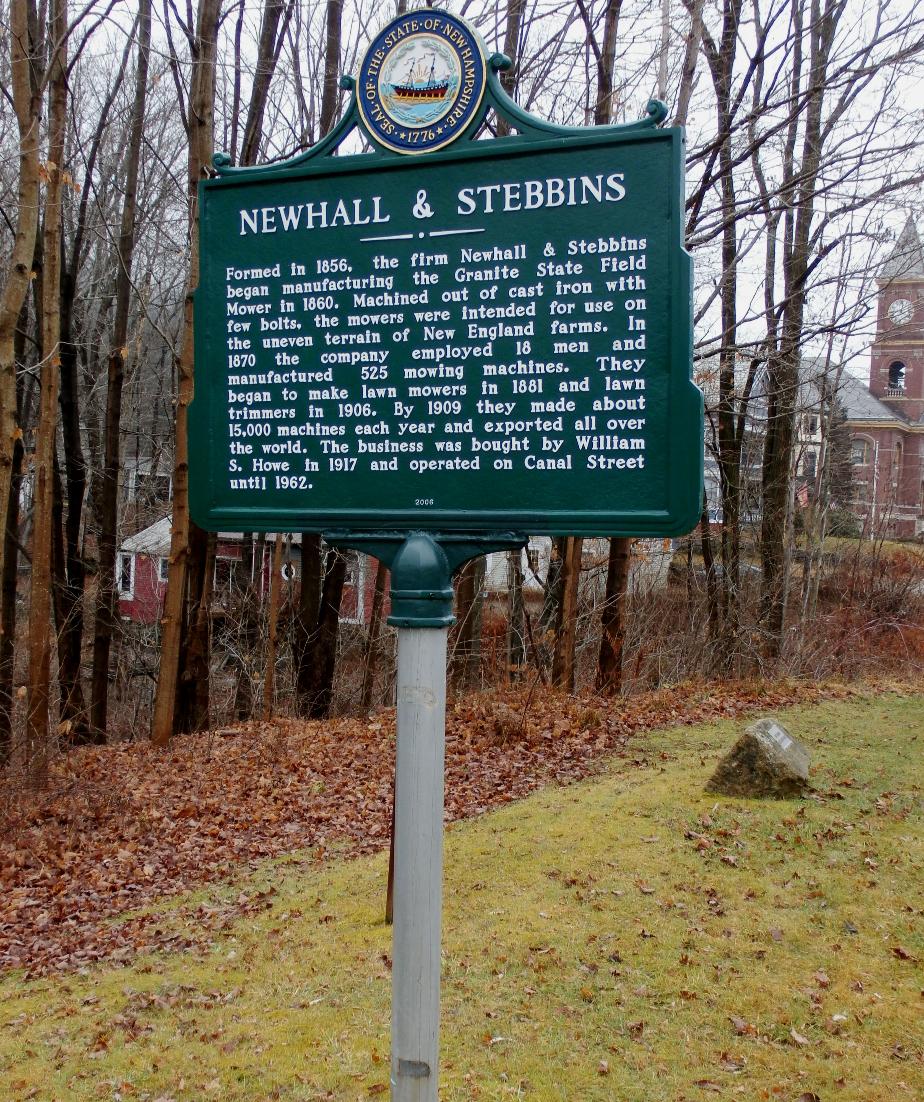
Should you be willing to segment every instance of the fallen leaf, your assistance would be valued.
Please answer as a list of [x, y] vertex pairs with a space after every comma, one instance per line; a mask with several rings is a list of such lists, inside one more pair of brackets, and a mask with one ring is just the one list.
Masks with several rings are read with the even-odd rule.
[[794, 1043], [800, 1046], [808, 1046], [810, 1043], [809, 1039], [805, 1037], [792, 1028], [789, 1035]]
[[743, 1070], [746, 1065], [744, 1060], [738, 1057], [732, 1056], [727, 1053], [722, 1053], [720, 1059], [720, 1065], [723, 1070], [734, 1072]]

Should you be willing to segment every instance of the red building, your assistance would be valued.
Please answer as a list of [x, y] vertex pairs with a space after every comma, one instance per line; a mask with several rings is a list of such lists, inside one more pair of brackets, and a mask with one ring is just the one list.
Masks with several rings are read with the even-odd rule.
[[[153, 624], [160, 618], [166, 589], [172, 520], [168, 515], [122, 542], [117, 558], [116, 577], [119, 593], [119, 613], [123, 618], [140, 623]], [[375, 560], [347, 551], [347, 572], [341, 604], [341, 622], [368, 624], [371, 611], [376, 569]], [[213, 606], [218, 609], [228, 602], [234, 567], [242, 558], [243, 538], [240, 533], [219, 533], [217, 544], [213, 585]], [[284, 547], [282, 601], [290, 599], [292, 587], [297, 591], [301, 572], [301, 534], [294, 534]], [[264, 542], [262, 560], [255, 567], [258, 594], [268, 601], [275, 535], [270, 535]]]
[[870, 387], [845, 377], [842, 401], [851, 437], [856, 512], [863, 518], [868, 531], [909, 539], [924, 534], [924, 251], [914, 222], [910, 217], [879, 277], [877, 329], [871, 353]]

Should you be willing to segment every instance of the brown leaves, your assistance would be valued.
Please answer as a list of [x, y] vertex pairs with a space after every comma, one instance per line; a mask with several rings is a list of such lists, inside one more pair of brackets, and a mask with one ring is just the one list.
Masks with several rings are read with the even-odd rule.
[[[137, 951], [186, 948], [209, 941], [210, 934], [254, 907], [272, 907], [272, 899], [245, 899], [220, 907], [195, 909], [185, 930], [167, 929], [162, 917], [141, 913], [150, 903], [201, 885], [226, 880], [251, 863], [299, 850], [361, 854], [387, 845], [390, 825], [395, 713], [383, 712], [370, 721], [344, 718], [321, 723], [282, 720], [221, 729], [221, 737], [189, 736], [174, 740], [165, 753], [144, 742], [87, 748], [52, 761], [48, 792], [24, 797], [0, 819], [0, 968], [23, 967], [32, 975], [78, 968], [106, 959], [127, 960]], [[463, 819], [522, 797], [544, 785], [571, 782], [595, 772], [602, 754], [623, 751], [631, 736], [661, 726], [743, 715], [756, 709], [817, 700], [829, 691], [817, 686], [765, 686], [725, 683], [699, 687], [683, 686], [637, 696], [605, 710], [574, 697], [545, 691], [539, 701], [524, 688], [458, 699], [447, 715], [446, 802], [449, 820]], [[696, 833], [724, 837], [709, 816], [702, 816]], [[712, 890], [710, 912], [722, 914], [720, 897]], [[640, 770], [652, 767], [643, 755], [632, 758]], [[506, 741], [502, 753], [496, 749], [500, 727]], [[637, 889], [646, 896], [655, 890], [641, 881]], [[112, 922], [112, 918], [131, 911], [128, 921]]]

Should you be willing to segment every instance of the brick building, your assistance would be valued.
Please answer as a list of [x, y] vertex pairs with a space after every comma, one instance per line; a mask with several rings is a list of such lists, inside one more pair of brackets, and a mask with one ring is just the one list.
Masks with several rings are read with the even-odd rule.
[[852, 444], [851, 453], [856, 512], [863, 519], [868, 532], [910, 539], [924, 534], [924, 250], [913, 219], [909, 218], [893, 251], [880, 273], [876, 335], [871, 350], [870, 387], [845, 376], [841, 397]]

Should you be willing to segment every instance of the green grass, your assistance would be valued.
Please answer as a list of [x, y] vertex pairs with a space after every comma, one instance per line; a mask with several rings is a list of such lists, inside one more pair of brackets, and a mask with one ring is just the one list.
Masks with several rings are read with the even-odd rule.
[[[678, 1102], [715, 1097], [899, 1102], [924, 1098], [924, 867], [922, 832], [924, 697], [884, 695], [790, 711], [780, 717], [812, 748], [816, 789], [844, 797], [780, 803], [717, 799], [701, 791], [718, 755], [736, 736], [733, 722], [642, 735], [593, 782], [545, 792], [446, 833], [441, 1098], [446, 1099], [616, 1100], [626, 1102]], [[362, 1099], [387, 1094], [390, 932], [381, 921], [387, 862], [383, 856], [349, 862], [276, 861], [242, 883], [189, 901], [210, 905], [273, 885], [273, 905], [212, 936], [201, 952], [141, 958], [126, 966], [31, 981], [8, 975], [0, 983], [0, 1100], [169, 1099], [175, 1100]], [[164, 908], [164, 924], [188, 921], [189, 911]]]

